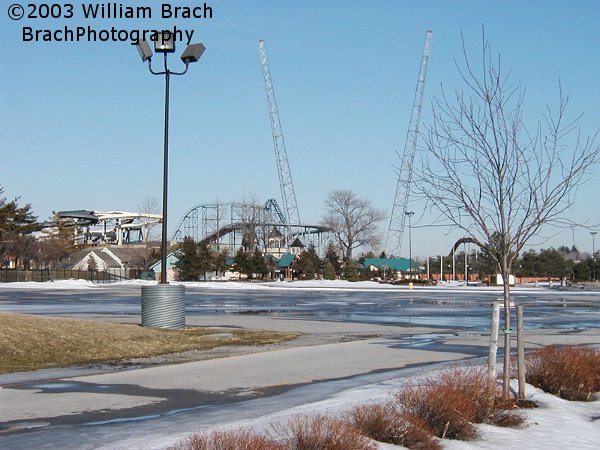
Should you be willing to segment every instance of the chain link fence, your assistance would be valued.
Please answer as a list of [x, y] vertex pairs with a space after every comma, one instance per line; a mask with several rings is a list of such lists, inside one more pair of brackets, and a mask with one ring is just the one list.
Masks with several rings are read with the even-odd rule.
[[113, 269], [85, 271], [84, 270], [56, 269], [36, 269], [30, 270], [2, 268], [0, 271], [0, 283], [21, 282], [26, 282], [30, 281], [39, 282], [43, 282], [74, 279], [79, 280], [85, 280], [97, 283], [109, 283], [131, 279], [140, 279], [141, 271], [137, 269]]

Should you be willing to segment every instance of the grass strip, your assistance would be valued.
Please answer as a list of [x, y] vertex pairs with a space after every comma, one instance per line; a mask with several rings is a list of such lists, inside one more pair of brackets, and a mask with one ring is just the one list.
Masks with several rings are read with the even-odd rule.
[[67, 318], [44, 317], [31, 315], [0, 313], [0, 374], [23, 371], [97, 363], [117, 362], [130, 359], [151, 357], [195, 350], [209, 350], [219, 347], [236, 345], [255, 346], [274, 344], [297, 338], [300, 334], [266, 331], [220, 329], [201, 327], [188, 327], [182, 330], [171, 330], [146, 328], [133, 324], [123, 324]]

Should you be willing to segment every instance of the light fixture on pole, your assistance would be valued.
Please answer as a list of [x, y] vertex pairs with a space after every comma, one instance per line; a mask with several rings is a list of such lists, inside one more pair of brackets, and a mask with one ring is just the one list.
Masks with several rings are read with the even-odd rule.
[[411, 218], [414, 214], [414, 212], [412, 211], [407, 211], [404, 213], [408, 216], [409, 222], [409, 273], [412, 279], [412, 240], [411, 231], [412, 227], [411, 226]]
[[[152, 52], [147, 41], [141, 40], [135, 44], [143, 62], [148, 62], [148, 68], [152, 75], [165, 75], [164, 127], [163, 150], [163, 179], [162, 212], [161, 255], [161, 269], [159, 286], [163, 285], [168, 286], [167, 277], [167, 256], [168, 246], [167, 235], [168, 170], [169, 130], [169, 109], [170, 75], [183, 75], [188, 72], [189, 64], [199, 60], [205, 49], [202, 43], [189, 45], [180, 57], [185, 65], [184, 71], [176, 72], [168, 68], [168, 53], [175, 53], [175, 34], [167, 29], [156, 34], [153, 38], [156, 53], [163, 53], [164, 69], [156, 72], [152, 67]], [[152, 326], [171, 328], [181, 328], [185, 326], [185, 316], [183, 313], [183, 326], [177, 313], [176, 326], [163, 325], [167, 322], [174, 322], [169, 320], [165, 321], [155, 315], [167, 317], [169, 312], [163, 313], [151, 311], [147, 321]], [[158, 288], [156, 292], [163, 292], [157, 296], [162, 300], [167, 301], [174, 295], [183, 302], [183, 286], [172, 286], [168, 287]], [[144, 288], [142, 294], [142, 325], [144, 325], [144, 304], [156, 303], [155, 293], [148, 294], [148, 298], [153, 300], [144, 303]]]
[[136, 46], [143, 62], [148, 62], [149, 71], [154, 75], [165, 75], [165, 81], [164, 128], [163, 151], [163, 183], [162, 216], [161, 257], [161, 271], [160, 284], [167, 284], [166, 270], [167, 238], [167, 210], [168, 188], [168, 165], [169, 111], [170, 75], [184, 75], [188, 70], [190, 63], [198, 61], [202, 55], [205, 49], [203, 44], [193, 44], [188, 46], [181, 56], [182, 61], [185, 63], [185, 69], [180, 72], [175, 72], [169, 69], [167, 57], [169, 53], [175, 52], [175, 46], [174, 33], [168, 31], [164, 31], [156, 35], [157, 39], [154, 41], [155, 47], [155, 52], [164, 54], [164, 70], [160, 71], [153, 70], [152, 65], [152, 52], [149, 45], [146, 41], [138, 41]]

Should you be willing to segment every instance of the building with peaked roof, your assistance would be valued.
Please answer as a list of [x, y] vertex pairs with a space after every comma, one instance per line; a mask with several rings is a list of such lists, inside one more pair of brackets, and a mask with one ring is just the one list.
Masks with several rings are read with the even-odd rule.
[[265, 249], [265, 254], [270, 255], [276, 258], [281, 258], [286, 252], [284, 237], [277, 227], [273, 227], [270, 231], [267, 236], [267, 245]]
[[306, 246], [302, 243], [298, 237], [296, 237], [292, 243], [290, 245], [290, 252], [294, 255], [299, 255], [304, 251], [305, 247]]
[[290, 253], [286, 253], [276, 262], [275, 267], [275, 278], [281, 280], [285, 279], [289, 280], [293, 279], [293, 274], [292, 265], [296, 257], [296, 255]]
[[137, 275], [148, 266], [149, 249], [143, 246], [138, 247], [110, 246], [106, 247], [99, 247], [89, 248], [77, 251], [69, 255], [64, 261], [68, 268], [72, 270], [84, 271], [93, 270], [108, 272], [115, 276], [126, 278], [137, 278]]
[[92, 260], [95, 262], [96, 270], [123, 269], [132, 268], [143, 269], [146, 264], [146, 248], [118, 247], [96, 247], [91, 250], [89, 249], [81, 250], [70, 255], [69, 257], [71, 269], [76, 270], [88, 270]]
[[[172, 253], [167, 254], [166, 258], [167, 274], [166, 272], [167, 277], [166, 278], [167, 282], [175, 281], [175, 270], [174, 266], [179, 259], [173, 251]], [[156, 274], [156, 280], [160, 280], [160, 277], [162, 269], [162, 263], [160, 259], [157, 262], [150, 266], [150, 270]]]

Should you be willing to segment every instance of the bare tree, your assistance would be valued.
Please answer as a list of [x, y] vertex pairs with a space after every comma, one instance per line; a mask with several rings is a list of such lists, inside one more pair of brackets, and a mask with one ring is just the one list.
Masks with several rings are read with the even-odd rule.
[[[138, 208], [141, 213], [150, 214], [160, 214], [159, 209], [159, 205], [158, 201], [156, 197], [145, 197], [142, 203], [138, 204]], [[154, 239], [158, 240], [158, 236], [154, 236], [154, 231], [158, 225], [158, 223], [148, 218], [142, 218], [142, 222], [143, 222], [146, 229], [143, 234], [143, 239], [145, 244]]]
[[351, 260], [353, 250], [361, 246], [376, 247], [381, 243], [381, 237], [377, 230], [378, 223], [385, 219], [385, 212], [373, 207], [368, 200], [359, 198], [351, 190], [337, 190], [329, 193], [325, 203], [325, 211], [326, 215], [323, 219], [322, 224], [333, 229], [332, 233], [336, 242], [343, 254], [344, 260]]
[[256, 246], [266, 247], [268, 230], [266, 225], [267, 215], [264, 207], [255, 194], [251, 194], [242, 198], [241, 202], [235, 206], [235, 212], [242, 226], [242, 245], [245, 251], [252, 252]]
[[242, 246], [246, 252], [251, 252], [259, 243], [259, 239], [257, 233], [257, 228], [260, 221], [260, 215], [258, 209], [258, 201], [253, 196], [249, 202], [244, 198], [241, 203], [235, 206], [235, 212], [241, 223]]
[[427, 154], [416, 174], [418, 190], [441, 212], [441, 216], [454, 227], [460, 229], [494, 258], [503, 280], [503, 297], [505, 312], [504, 331], [503, 397], [508, 399], [509, 387], [511, 316], [509, 279], [514, 261], [526, 243], [548, 225], [563, 225], [569, 222], [565, 214], [573, 202], [577, 188], [584, 182], [599, 158], [598, 132], [590, 138], [581, 136], [577, 121], [567, 121], [565, 112], [568, 100], [560, 91], [558, 111], [554, 113], [549, 107], [531, 134], [524, 124], [524, 90], [521, 86], [509, 84], [508, 75], [501, 72], [501, 57], [493, 57], [484, 35], [482, 42], [481, 71], [477, 73], [468, 56], [463, 38], [464, 66], [457, 66], [467, 91], [457, 90], [449, 96], [442, 92], [441, 98], [434, 100], [432, 123], [427, 127], [426, 140]]
[[143, 241], [143, 248], [138, 248], [136, 253], [144, 270], [148, 270], [153, 263], [158, 259], [160, 259], [160, 249], [156, 241], [160, 239], [160, 235], [156, 235], [155, 231], [159, 229], [158, 226], [161, 222], [151, 218], [150, 215], [160, 214], [159, 209], [159, 203], [156, 197], [145, 197], [142, 203], [138, 204], [139, 212], [149, 215], [146, 217], [142, 217], [143, 227], [142, 235]]

